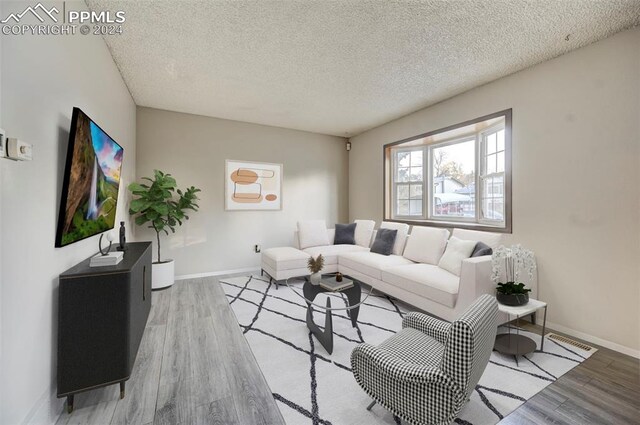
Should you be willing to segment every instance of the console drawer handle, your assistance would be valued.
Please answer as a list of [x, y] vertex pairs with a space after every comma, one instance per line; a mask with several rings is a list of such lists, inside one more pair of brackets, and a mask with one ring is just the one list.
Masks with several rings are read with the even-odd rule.
[[145, 291], [146, 273], [146, 266], [143, 266], [143, 274], [142, 285], [142, 289], [143, 301], [147, 300], [146, 299]]

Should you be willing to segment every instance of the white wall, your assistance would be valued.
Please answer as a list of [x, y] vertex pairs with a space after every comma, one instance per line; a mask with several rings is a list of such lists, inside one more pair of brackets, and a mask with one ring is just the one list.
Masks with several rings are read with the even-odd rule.
[[640, 346], [640, 127], [640, 29], [633, 29], [515, 74], [480, 87], [367, 132], [351, 139], [353, 146], [350, 157], [349, 213], [351, 218], [366, 217], [382, 220], [382, 146], [387, 143], [441, 128], [504, 109], [513, 108], [513, 242], [519, 242], [535, 251], [539, 262], [539, 295], [549, 303], [549, 320], [561, 330], [584, 336], [637, 356]]
[[[193, 185], [202, 189], [200, 211], [191, 215], [191, 219], [173, 235], [162, 238], [163, 257], [176, 259], [176, 275], [194, 274], [259, 266], [260, 255], [253, 252], [253, 245], [261, 243], [264, 248], [291, 244], [293, 231], [298, 220], [320, 218], [330, 224], [347, 221], [348, 210], [348, 155], [343, 138], [272, 127], [146, 108], [137, 108], [137, 177], [150, 176], [155, 168], [175, 175], [179, 188]], [[283, 211], [224, 211], [224, 168], [226, 159], [261, 161], [283, 164]], [[155, 233], [145, 228], [136, 228], [136, 239], [155, 240]]]
[[[2, 126], [12, 136], [20, 138], [34, 145], [34, 161], [17, 163], [2, 159], [0, 223], [2, 258], [1, 283], [1, 377], [0, 424], [16, 424], [24, 422], [45, 423], [52, 420], [60, 411], [63, 400], [58, 401], [51, 393], [55, 390], [58, 274], [97, 251], [97, 236], [61, 249], [54, 248], [58, 209], [72, 107], [79, 106], [125, 148], [122, 189], [135, 176], [135, 106], [103, 40], [96, 36], [2, 36], [1, 107]], [[117, 220], [126, 219], [125, 191], [121, 189]], [[76, 9], [84, 7], [84, 3], [67, 2], [67, 7]], [[24, 8], [24, 3], [18, 3], [15, 8]]]
[[[0, 381], [4, 377], [3, 370], [3, 339], [1, 335], [2, 327], [2, 299], [3, 301], [2, 290], [3, 286], [2, 281], [2, 273], [3, 267], [2, 265], [4, 256], [2, 254], [2, 225], [1, 227], [2, 219], [2, 196], [0, 196]], [[2, 95], [2, 86], [1, 82], [2, 78], [2, 53], [3, 37], [0, 37], [0, 105], [1, 105], [3, 96]], [[1, 190], [3, 181], [2, 176], [3, 172], [2, 171], [4, 161], [0, 159], [0, 190]], [[2, 406], [2, 401], [4, 398], [4, 390], [2, 385], [0, 385], [0, 409]], [[2, 109], [0, 106], [0, 128], [3, 128]], [[0, 17], [4, 17], [2, 1], [0, 2]]]

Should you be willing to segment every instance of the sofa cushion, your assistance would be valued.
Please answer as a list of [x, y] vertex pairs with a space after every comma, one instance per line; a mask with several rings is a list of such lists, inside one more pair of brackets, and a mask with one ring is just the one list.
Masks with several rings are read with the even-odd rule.
[[479, 231], [463, 229], [454, 229], [452, 235], [454, 237], [465, 240], [472, 240], [477, 242], [479, 241], [483, 242], [495, 250], [502, 242], [502, 235], [497, 233]]
[[397, 236], [397, 230], [393, 229], [379, 229], [377, 233], [374, 241], [371, 247], [371, 252], [377, 253], [385, 256], [390, 255], [393, 251], [395, 240]]
[[398, 255], [402, 255], [405, 247], [407, 236], [409, 228], [409, 225], [402, 223], [386, 222], [382, 222], [380, 228], [381, 229], [394, 229], [398, 231], [394, 245], [393, 254]]
[[316, 246], [324, 246], [330, 244], [325, 221], [323, 220], [309, 220], [307, 221], [302, 221], [298, 222], [298, 231], [299, 245], [300, 249]]
[[354, 236], [355, 238], [355, 242], [357, 245], [369, 248], [371, 244], [372, 236], [375, 225], [375, 221], [371, 220], [355, 220], [356, 228]]
[[346, 224], [341, 224], [335, 223], [335, 229], [334, 244], [344, 244], [355, 245], [355, 235], [356, 223]]
[[437, 265], [444, 252], [449, 234], [448, 230], [439, 228], [413, 226], [411, 235], [408, 239], [404, 251], [403, 256], [416, 262]]
[[303, 268], [307, 268], [307, 262], [310, 256], [306, 253], [297, 249], [289, 247], [277, 247], [263, 250], [262, 255], [262, 262], [269, 265], [272, 269], [277, 271]]
[[490, 247], [482, 241], [478, 241], [476, 244], [471, 256], [472, 257], [476, 257], [488, 255], [492, 255], [493, 251], [491, 247]]
[[349, 252], [365, 252], [370, 250], [367, 248], [356, 245], [340, 244], [342, 245], [330, 245], [306, 248], [303, 251], [308, 254], [315, 258], [320, 254], [322, 254], [325, 260], [325, 265], [338, 264], [338, 255]]
[[459, 289], [459, 277], [435, 265], [425, 264], [412, 264], [392, 267], [382, 271], [382, 280], [387, 283], [438, 303], [450, 307], [454, 307], [456, 302]]
[[415, 263], [401, 256], [395, 255], [386, 256], [370, 252], [350, 252], [342, 254], [338, 257], [338, 263], [359, 272], [376, 279], [381, 280], [381, 271], [390, 267]]
[[472, 240], [463, 240], [453, 236], [449, 240], [444, 253], [438, 264], [438, 266], [458, 276], [460, 275], [462, 261], [470, 257], [476, 245], [476, 242]]

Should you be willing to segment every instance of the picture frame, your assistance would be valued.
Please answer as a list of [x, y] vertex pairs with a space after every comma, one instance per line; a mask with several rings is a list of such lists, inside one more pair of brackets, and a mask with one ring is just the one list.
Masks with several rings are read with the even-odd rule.
[[226, 159], [225, 164], [225, 211], [282, 211], [282, 192], [283, 164], [240, 160], [234, 160]]

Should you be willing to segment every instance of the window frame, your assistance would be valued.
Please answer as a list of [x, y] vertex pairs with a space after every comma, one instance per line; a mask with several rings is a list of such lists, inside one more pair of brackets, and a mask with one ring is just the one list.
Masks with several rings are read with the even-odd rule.
[[[479, 132], [480, 138], [479, 143], [480, 153], [478, 156], [478, 171], [476, 174], [476, 181], [477, 193], [476, 206], [478, 212], [477, 219], [478, 223], [490, 225], [494, 225], [497, 221], [493, 219], [485, 218], [482, 213], [483, 209], [482, 204], [484, 198], [486, 179], [489, 175], [492, 179], [500, 175], [505, 180], [504, 191], [501, 196], [504, 205], [503, 214], [507, 212], [506, 189], [506, 177], [507, 163], [510, 162], [507, 158], [506, 121], [504, 126], [497, 124], [489, 127]], [[487, 156], [492, 155], [496, 155], [500, 152], [505, 152], [505, 169], [501, 172], [496, 171], [490, 174], [487, 172], [485, 164]], [[504, 151], [498, 151], [497, 146], [495, 152], [491, 154], [487, 154], [487, 137], [492, 134], [496, 134], [503, 128], [505, 132]], [[490, 198], [495, 199], [495, 195]]]
[[[385, 221], [405, 223], [412, 225], [479, 230], [500, 233], [512, 233], [512, 108], [501, 111], [394, 142], [385, 144], [383, 148], [383, 217]], [[432, 149], [471, 140], [475, 138], [475, 182], [476, 192], [475, 199], [476, 217], [434, 217], [433, 211], [433, 166]], [[504, 154], [505, 160], [504, 177], [503, 208], [504, 224], [496, 225], [496, 220], [486, 219], [482, 216], [482, 205], [484, 185], [483, 181], [486, 146], [484, 139], [484, 134], [490, 133], [492, 129], [501, 128], [502, 124], [494, 124], [477, 132], [475, 136], [462, 136], [429, 144], [412, 145], [408, 143], [445, 132], [468, 126], [500, 117], [504, 117]], [[423, 150], [423, 197], [422, 216], [405, 216], [395, 215], [397, 183], [393, 174], [395, 170], [395, 156], [399, 150], [406, 151]], [[407, 143], [406, 147], [397, 147]]]
[[[425, 165], [426, 161], [426, 156], [422, 146], [412, 147], [401, 148], [393, 151], [391, 160], [393, 164], [392, 168], [394, 176], [392, 176], [391, 185], [392, 200], [397, 201], [397, 189], [399, 185], [404, 185], [408, 186], [409, 192], [409, 211], [411, 210], [410, 205], [411, 196], [410, 192], [412, 184], [416, 185], [418, 184], [425, 185], [426, 171]], [[395, 177], [395, 170], [397, 170], [397, 157], [399, 153], [407, 152], [410, 153], [416, 151], [420, 151], [423, 150], [422, 161], [422, 179], [417, 182], [412, 182], [410, 178], [407, 182], [398, 182]], [[402, 215], [394, 214], [395, 217], [400, 219], [411, 220], [419, 219], [425, 217], [424, 202], [425, 192], [424, 194], [424, 187], [422, 196], [423, 198], [422, 215], [419, 217], [415, 215]], [[392, 209], [396, 208], [395, 202], [393, 202]], [[410, 164], [409, 168], [413, 168]]]
[[[429, 175], [427, 181], [427, 188], [433, 188], [434, 184], [433, 167], [433, 150], [462, 143], [474, 142], [474, 156], [477, 164], [477, 157], [476, 153], [478, 148], [478, 141], [476, 136], [462, 136], [436, 143], [425, 145], [424, 148], [427, 152], [428, 158], [428, 169]], [[433, 194], [427, 197], [427, 211], [426, 220], [435, 221], [443, 221], [461, 223], [476, 223], [478, 219], [469, 217], [457, 217], [453, 216], [449, 217], [442, 217], [436, 216], [433, 212]], [[476, 183], [477, 185], [477, 177], [478, 173], [476, 171]]]

